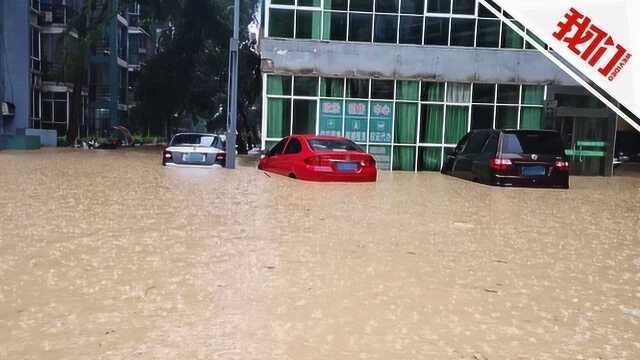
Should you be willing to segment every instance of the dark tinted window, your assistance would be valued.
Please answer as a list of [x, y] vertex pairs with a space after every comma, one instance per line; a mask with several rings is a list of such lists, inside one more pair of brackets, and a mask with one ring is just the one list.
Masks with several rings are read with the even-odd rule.
[[425, 45], [448, 45], [449, 29], [449, 17], [426, 17], [426, 23], [424, 37], [424, 41]]
[[475, 19], [457, 18], [453, 18], [451, 24], [451, 46], [464, 46], [471, 47], [474, 45], [475, 23]]
[[482, 131], [480, 132], [475, 132], [471, 137], [467, 145], [464, 150], [464, 153], [480, 153], [482, 150], [487, 140], [491, 133], [487, 131]]
[[467, 134], [460, 140], [455, 148], [455, 152], [461, 152], [464, 148], [468, 140], [469, 140], [470, 134]]
[[421, 44], [422, 40], [422, 29], [423, 21], [421, 17], [411, 16], [400, 16], [399, 37], [399, 43], [404, 44]]
[[353, 151], [364, 152], [360, 147], [351, 141], [346, 139], [309, 139], [309, 144], [313, 150], [317, 152], [334, 151], [338, 152], [343, 151]]
[[285, 154], [294, 154], [299, 153], [302, 149], [301, 144], [299, 140], [295, 138], [292, 138], [289, 142], [285, 151]]
[[493, 123], [494, 107], [490, 105], [473, 105], [471, 113], [471, 130], [484, 129], [489, 129], [493, 128]]
[[502, 139], [502, 153], [517, 154], [548, 154], [559, 155], [563, 154], [563, 145], [560, 137], [558, 133], [552, 132], [520, 131], [519, 132], [509, 133], [504, 133]]
[[375, 19], [375, 23], [374, 42], [387, 43], [396, 43], [397, 39], [398, 16], [392, 15], [376, 15]]
[[269, 151], [267, 155], [270, 156], [276, 155], [281, 153], [288, 139], [289, 138], [284, 138], [286, 139], [283, 139], [279, 142]]
[[493, 104], [495, 100], [495, 85], [491, 84], [475, 83], [473, 86], [473, 103], [488, 103]]
[[372, 14], [349, 13], [349, 41], [367, 42], [371, 42], [372, 20]]
[[498, 141], [498, 137], [496, 134], [492, 134], [485, 144], [484, 148], [482, 150], [483, 153], [492, 154], [496, 154], [497, 152]]
[[373, 80], [371, 87], [371, 98], [376, 99], [393, 99], [394, 95], [394, 80]]

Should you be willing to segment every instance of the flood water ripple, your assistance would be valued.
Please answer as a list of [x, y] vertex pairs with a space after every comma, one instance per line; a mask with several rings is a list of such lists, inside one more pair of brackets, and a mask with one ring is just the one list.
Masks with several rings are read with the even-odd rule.
[[72, 148], [31, 152], [0, 152], [0, 359], [525, 359], [640, 359], [640, 177], [572, 178], [572, 190], [510, 189], [489, 187], [431, 173], [381, 173], [376, 184], [324, 184], [303, 182], [257, 171], [254, 159], [242, 158], [236, 171], [223, 169], [163, 168], [158, 150], [81, 151]]

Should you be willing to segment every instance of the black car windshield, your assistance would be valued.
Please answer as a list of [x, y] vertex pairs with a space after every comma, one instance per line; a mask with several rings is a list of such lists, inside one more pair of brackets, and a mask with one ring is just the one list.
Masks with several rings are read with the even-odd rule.
[[317, 152], [321, 152], [332, 151], [337, 152], [354, 151], [363, 152], [363, 150], [357, 145], [351, 141], [346, 139], [310, 139], [308, 142], [312, 149]]
[[562, 141], [559, 134], [554, 132], [528, 131], [518, 131], [520, 132], [508, 133], [504, 133], [502, 143], [502, 153], [515, 154], [545, 154], [562, 155], [564, 151]]
[[201, 134], [179, 134], [175, 135], [171, 142], [170, 146], [178, 146], [183, 145], [192, 146], [207, 147], [211, 147], [213, 143], [215, 138], [213, 135]]

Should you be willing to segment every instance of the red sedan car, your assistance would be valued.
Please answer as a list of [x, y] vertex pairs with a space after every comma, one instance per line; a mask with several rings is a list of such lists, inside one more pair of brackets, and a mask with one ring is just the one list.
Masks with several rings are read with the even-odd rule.
[[261, 158], [258, 167], [259, 169], [303, 180], [319, 181], [370, 182], [376, 181], [377, 175], [376, 163], [373, 157], [365, 152], [357, 145], [346, 138], [331, 136], [299, 135], [293, 135], [283, 139]]

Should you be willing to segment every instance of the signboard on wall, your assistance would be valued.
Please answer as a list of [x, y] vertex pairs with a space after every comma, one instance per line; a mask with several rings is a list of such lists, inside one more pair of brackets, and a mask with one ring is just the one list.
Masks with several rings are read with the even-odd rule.
[[326, 100], [322, 99], [320, 103], [319, 133], [323, 135], [342, 136], [343, 100]]

